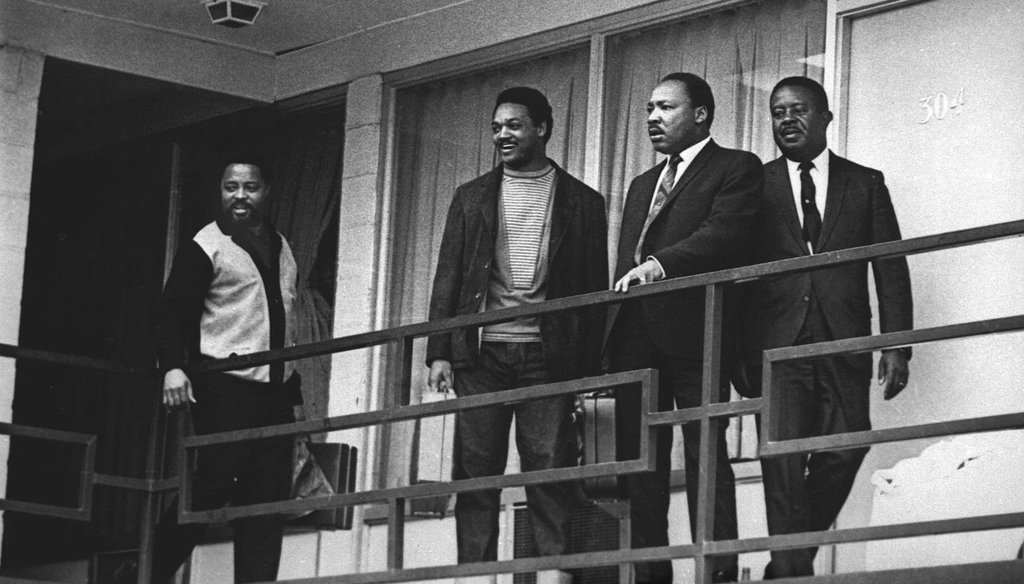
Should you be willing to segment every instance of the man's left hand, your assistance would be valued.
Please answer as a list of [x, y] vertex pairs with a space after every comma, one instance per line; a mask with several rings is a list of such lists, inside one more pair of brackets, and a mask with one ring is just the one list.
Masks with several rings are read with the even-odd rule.
[[903, 352], [898, 349], [891, 349], [882, 351], [878, 367], [878, 383], [884, 386], [883, 396], [885, 400], [891, 399], [900, 393], [907, 384], [909, 376], [909, 369], [908, 362]]
[[614, 285], [613, 290], [620, 292], [627, 292], [631, 282], [636, 281], [640, 284], [644, 284], [661, 279], [664, 275], [660, 266], [654, 259], [649, 259], [630, 270], [620, 279]]

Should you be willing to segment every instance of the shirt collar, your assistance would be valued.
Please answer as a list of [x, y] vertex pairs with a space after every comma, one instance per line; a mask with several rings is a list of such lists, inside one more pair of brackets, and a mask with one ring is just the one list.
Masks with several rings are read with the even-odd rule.
[[689, 147], [680, 152], [679, 155], [686, 164], [690, 163], [710, 141], [711, 137], [709, 136], [704, 139]]
[[[830, 149], [826, 148], [816, 157], [811, 161], [814, 165], [814, 169], [818, 170], [822, 175], [826, 175], [829, 169]], [[787, 166], [790, 174], [799, 174], [799, 162], [786, 158]]]

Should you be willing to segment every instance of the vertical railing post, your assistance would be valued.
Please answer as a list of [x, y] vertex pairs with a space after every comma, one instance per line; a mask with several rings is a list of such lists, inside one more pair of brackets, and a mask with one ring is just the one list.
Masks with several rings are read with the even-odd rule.
[[695, 542], [699, 549], [695, 557], [695, 583], [700, 584], [710, 584], [713, 564], [704, 550], [704, 543], [714, 540], [714, 534], [718, 447], [717, 430], [721, 420], [709, 418], [707, 405], [718, 402], [721, 378], [722, 307], [724, 291], [724, 284], [708, 285], [705, 290], [705, 311], [703, 357], [701, 415], [699, 466], [699, 485], [687, 485], [687, 489], [698, 487], [698, 499]]
[[[144, 494], [142, 511], [139, 523], [140, 534], [137, 576], [137, 584], [146, 584], [151, 581], [154, 535], [156, 519], [159, 515], [158, 508], [159, 495], [150, 488]], [[151, 402], [153, 406], [150, 425], [151, 431], [147, 441], [146, 467], [144, 475], [152, 487], [155, 480], [162, 476], [158, 461], [159, 457], [158, 448], [163, 442], [162, 437], [166, 432], [166, 420], [162, 420], [161, 413], [161, 405], [155, 397]], [[153, 383], [149, 378], [143, 381], [145, 391], [150, 390]]]
[[[388, 391], [385, 401], [390, 408], [404, 406], [410, 404], [411, 392], [413, 341], [414, 337], [404, 337], [397, 342], [396, 358], [399, 369], [395, 386]], [[396, 498], [389, 501], [388, 522], [388, 541], [387, 566], [389, 570], [402, 570], [404, 565], [405, 505], [405, 498]]]
[[388, 540], [387, 569], [391, 571], [403, 570], [404, 566], [405, 498], [390, 499], [388, 506]]

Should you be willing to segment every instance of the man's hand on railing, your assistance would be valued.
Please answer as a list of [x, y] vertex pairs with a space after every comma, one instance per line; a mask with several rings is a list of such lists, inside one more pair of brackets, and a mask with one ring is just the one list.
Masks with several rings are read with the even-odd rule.
[[179, 369], [172, 369], [166, 372], [164, 377], [163, 398], [163, 405], [169, 409], [174, 410], [188, 407], [189, 403], [195, 403], [196, 401], [193, 394], [191, 381], [183, 370]]
[[909, 376], [909, 368], [907, 359], [903, 351], [899, 349], [882, 350], [878, 368], [878, 383], [884, 386], [884, 399], [889, 400], [899, 394], [906, 386]]
[[664, 273], [659, 263], [651, 258], [630, 270], [614, 284], [613, 289], [618, 292], [627, 292], [632, 281], [636, 281], [640, 284], [644, 284], [657, 281], [664, 277]]
[[428, 379], [428, 386], [430, 390], [437, 392], [445, 392], [454, 391], [454, 374], [450, 362], [443, 359], [435, 359], [431, 364]]

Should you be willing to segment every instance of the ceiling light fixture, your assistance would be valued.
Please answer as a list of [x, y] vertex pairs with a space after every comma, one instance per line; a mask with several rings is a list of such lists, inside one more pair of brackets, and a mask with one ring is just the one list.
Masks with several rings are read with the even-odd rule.
[[263, 7], [267, 4], [267, 0], [200, 0], [207, 10], [213, 23], [232, 28], [238, 28], [253, 24]]

